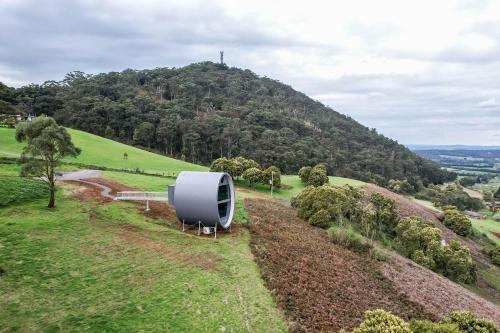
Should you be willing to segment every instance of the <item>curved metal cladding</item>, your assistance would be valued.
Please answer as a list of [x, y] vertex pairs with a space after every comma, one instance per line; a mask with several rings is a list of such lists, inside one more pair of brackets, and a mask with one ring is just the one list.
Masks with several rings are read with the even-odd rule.
[[223, 228], [228, 228], [232, 221], [234, 213], [235, 197], [233, 182], [229, 174], [220, 172], [191, 172], [186, 171], [179, 173], [176, 182], [175, 189], [172, 196], [175, 200], [174, 204], [177, 216], [180, 220], [187, 224], [195, 224], [201, 221], [204, 226], [219, 226]]

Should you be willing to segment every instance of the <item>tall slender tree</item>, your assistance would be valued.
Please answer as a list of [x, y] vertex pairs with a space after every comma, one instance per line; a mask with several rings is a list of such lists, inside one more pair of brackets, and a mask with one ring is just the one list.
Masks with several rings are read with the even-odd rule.
[[43, 116], [34, 119], [32, 122], [19, 123], [16, 128], [16, 140], [19, 142], [27, 141], [27, 145], [23, 149], [22, 157], [23, 165], [21, 172], [21, 176], [32, 176], [43, 177], [49, 184], [49, 200], [48, 207], [51, 208], [55, 207], [55, 186], [56, 179], [55, 170], [61, 159], [67, 156], [77, 157], [81, 152], [80, 148], [76, 147], [71, 140], [71, 136], [64, 127], [58, 125], [53, 118]]

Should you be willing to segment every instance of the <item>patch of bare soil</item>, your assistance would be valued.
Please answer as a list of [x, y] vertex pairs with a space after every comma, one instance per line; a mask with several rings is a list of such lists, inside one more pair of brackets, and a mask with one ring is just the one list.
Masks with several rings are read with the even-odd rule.
[[68, 180], [63, 183], [73, 184], [79, 186], [70, 190], [70, 196], [80, 201], [85, 202], [89, 202], [108, 203], [113, 201], [109, 198], [102, 197], [101, 194], [102, 189], [95, 186], [89, 185], [91, 184], [82, 183], [78, 181]]
[[491, 232], [495, 237], [500, 239], [500, 233], [491, 231]]
[[102, 178], [90, 178], [86, 180], [96, 183], [106, 186], [112, 189], [110, 193], [115, 196], [117, 192], [122, 191], [131, 191], [138, 190], [138, 189], [124, 185], [120, 183], [106, 179]]
[[[394, 200], [400, 217], [418, 216], [434, 222], [435, 226], [441, 230], [444, 239], [448, 242], [452, 240], [456, 240], [465, 245], [470, 249], [473, 258], [478, 268], [483, 269], [493, 270], [500, 274], [500, 269], [491, 264], [490, 260], [481, 250], [482, 248], [480, 244], [469, 238], [459, 236], [445, 226], [438, 217], [440, 213], [435, 211], [401, 195], [395, 193], [384, 188], [371, 184], [363, 185], [363, 189], [368, 193], [378, 192]], [[500, 301], [500, 292], [492, 286], [479, 275], [476, 286], [487, 291], [493, 299]]]
[[253, 253], [268, 287], [274, 294], [278, 304], [285, 311], [290, 323], [290, 330], [296, 332], [336, 332], [343, 328], [353, 328], [361, 322], [364, 311], [375, 308], [383, 308], [405, 319], [414, 318], [434, 318], [431, 314], [424, 311], [422, 307], [409, 300], [405, 295], [399, 294], [390, 281], [381, 274], [379, 263], [333, 243], [325, 230], [311, 226], [296, 216], [296, 212], [292, 209], [271, 201], [246, 199], [245, 204], [252, 219], [249, 227], [252, 236], [251, 245]]
[[410, 260], [395, 253], [387, 251], [386, 255], [388, 260], [382, 264], [382, 271], [385, 277], [391, 280], [398, 289], [404, 291], [410, 300], [420, 305], [427, 311], [439, 317], [443, 317], [454, 311], [469, 310], [475, 313], [478, 317], [488, 319], [500, 324], [500, 307], [488, 301], [457, 284], [423, 267], [416, 264]]

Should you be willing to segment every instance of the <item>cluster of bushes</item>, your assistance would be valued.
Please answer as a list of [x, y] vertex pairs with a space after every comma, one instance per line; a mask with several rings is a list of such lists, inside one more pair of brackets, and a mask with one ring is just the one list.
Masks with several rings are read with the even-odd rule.
[[420, 191], [424, 189], [423, 183], [419, 182], [413, 184], [411, 183], [407, 180], [397, 180], [391, 179], [388, 183], [387, 188], [396, 193], [403, 194], [413, 194]]
[[459, 180], [460, 185], [465, 186], [463, 187], [470, 186], [471, 186], [477, 183], [487, 184], [489, 181], [496, 177], [496, 174], [482, 174], [484, 175], [471, 176], [461, 177]]
[[298, 174], [300, 178], [302, 183], [306, 184], [308, 186], [320, 186], [329, 183], [329, 179], [327, 175], [327, 170], [325, 164], [318, 164], [314, 167], [308, 166], [303, 167], [299, 170]]
[[349, 221], [355, 221], [360, 215], [360, 204], [363, 193], [359, 190], [353, 187], [347, 186], [341, 187], [330, 185], [323, 185], [318, 187], [308, 186], [296, 196], [292, 198], [291, 203], [292, 207], [297, 208], [300, 217], [308, 221], [312, 225], [324, 228], [328, 228], [334, 224], [342, 226]]
[[476, 267], [473, 261], [468, 248], [462, 245], [457, 241], [453, 240], [447, 245], [443, 245], [442, 232], [434, 226], [433, 222], [417, 217], [408, 217], [400, 220], [395, 229], [396, 235], [395, 240], [398, 251], [417, 263], [443, 275], [455, 281], [465, 283], [474, 283], [476, 279]]
[[318, 187], [308, 186], [291, 201], [292, 207], [298, 208], [298, 215], [312, 225], [330, 230], [333, 240], [347, 247], [360, 252], [365, 252], [372, 248], [374, 239], [393, 233], [393, 229], [397, 222], [396, 206], [392, 200], [378, 193], [373, 193], [368, 199], [364, 201], [364, 192], [351, 186], [342, 187], [331, 185], [323, 185]]
[[453, 209], [445, 209], [443, 216], [443, 221], [444, 225], [453, 231], [458, 235], [466, 237], [472, 234], [472, 224], [470, 220], [464, 215], [455, 208]]
[[442, 188], [435, 185], [430, 185], [426, 188], [415, 194], [416, 199], [430, 200], [437, 207], [442, 207], [451, 205], [462, 211], [465, 210], [474, 210], [476, 211], [484, 207], [481, 199], [477, 198], [473, 198], [468, 195], [458, 183], [454, 183]]
[[500, 245], [496, 245], [488, 247], [482, 251], [488, 255], [494, 265], [500, 266]]
[[210, 171], [221, 172], [225, 172], [231, 175], [234, 180], [242, 176], [250, 185], [261, 183], [267, 185], [271, 185], [271, 179], [272, 181], [272, 185], [277, 188], [281, 187], [281, 173], [278, 167], [272, 166], [265, 169], [261, 169], [259, 164], [253, 160], [240, 157], [230, 159], [223, 157], [213, 161], [210, 167]]
[[[356, 328], [351, 333], [496, 333], [500, 332], [499, 328], [492, 322], [484, 319], [479, 319], [472, 313], [468, 311], [462, 311], [452, 312], [449, 316], [442, 319], [438, 322], [434, 322], [427, 320], [413, 320], [408, 323], [389, 312], [379, 309], [366, 311], [363, 322]], [[342, 329], [341, 333], [348, 333]]]
[[[399, 220], [395, 204], [393, 200], [379, 193], [372, 193], [369, 197], [361, 190], [348, 186], [340, 187], [332, 185], [323, 185], [318, 187], [308, 186], [291, 201], [292, 207], [297, 208], [299, 216], [308, 221], [311, 225], [327, 229], [335, 242], [359, 252], [368, 252], [373, 246], [374, 240], [378, 239], [382, 241], [388, 239], [394, 240], [398, 251], [414, 261], [455, 281], [466, 283], [473, 283], [476, 278], [476, 269], [468, 248], [455, 241], [444, 246], [441, 231], [434, 226], [433, 222], [417, 217], [410, 217]], [[461, 214], [456, 215], [457, 210], [448, 210], [446, 217], [450, 225], [462, 234], [470, 233], [471, 227], [463, 222]]]

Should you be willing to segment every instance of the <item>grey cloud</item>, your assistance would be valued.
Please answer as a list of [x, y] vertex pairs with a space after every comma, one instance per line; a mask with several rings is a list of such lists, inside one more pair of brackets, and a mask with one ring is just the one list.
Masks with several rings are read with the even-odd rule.
[[[456, 44], [441, 52], [412, 52], [382, 48], [383, 40], [398, 28], [390, 24], [372, 26], [361, 23], [351, 23], [345, 30], [368, 46], [372, 55], [393, 59], [422, 61], [431, 64], [432, 70], [413, 74], [349, 75], [333, 78], [318, 77], [303, 70], [302, 61], [315, 61], [319, 67], [326, 62], [335, 69], [334, 59], [336, 55], [350, 56], [342, 45], [327, 45], [302, 39], [288, 32], [285, 26], [278, 30], [261, 22], [257, 14], [252, 20], [238, 20], [228, 16], [222, 5], [214, 3], [201, 9], [170, 2], [163, 4], [169, 9], [150, 13], [142, 16], [132, 15], [117, 3], [78, 1], [46, 1], [41, 4], [34, 1], [0, 2], [0, 79], [15, 84], [34, 82], [39, 83], [51, 79], [60, 80], [68, 72], [76, 70], [92, 73], [115, 71], [131, 68], [177, 67], [204, 60], [217, 60], [219, 50], [224, 49], [228, 65], [250, 69], [259, 74], [277, 79], [313, 97], [320, 96], [322, 102], [370, 127], [376, 127], [380, 132], [404, 143], [449, 143], [500, 144], [500, 108], [496, 102], [500, 99], [500, 80], [496, 74], [500, 72], [500, 44], [487, 51], [468, 51]], [[493, 21], [475, 24], [467, 33], [476, 33], [498, 41], [500, 37], [500, 22]], [[283, 63], [280, 54], [281, 50], [291, 53], [301, 60], [295, 64]], [[463, 2], [460, 10], [480, 10], [469, 2]], [[441, 66], [454, 66], [455, 70], [448, 72], [441, 70]], [[492, 99], [495, 103], [485, 103]]]

